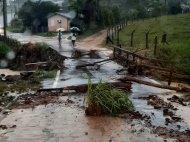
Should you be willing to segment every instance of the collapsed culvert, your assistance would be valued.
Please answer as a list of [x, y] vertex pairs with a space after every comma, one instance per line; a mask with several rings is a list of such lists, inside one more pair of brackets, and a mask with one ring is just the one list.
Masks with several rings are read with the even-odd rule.
[[63, 67], [63, 62], [67, 58], [61, 55], [55, 50], [49, 47], [41, 46], [43, 45], [38, 44], [26, 43], [28, 44], [24, 44], [20, 47], [17, 50], [16, 56], [9, 65], [12, 70], [30, 70], [34, 70], [42, 68], [44, 70], [51, 70], [55, 68], [59, 68]]
[[86, 56], [92, 59], [100, 59], [100, 57], [97, 50], [93, 50], [87, 51], [83, 50], [75, 49], [72, 54], [71, 57], [71, 58], [78, 59], [76, 58], [81, 58]]

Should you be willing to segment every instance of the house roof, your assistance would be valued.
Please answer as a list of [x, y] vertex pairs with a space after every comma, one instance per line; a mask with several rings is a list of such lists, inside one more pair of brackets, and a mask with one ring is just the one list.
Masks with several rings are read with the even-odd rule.
[[72, 19], [71, 15], [68, 13], [54, 12], [56, 13], [52, 13], [48, 14], [47, 18], [49, 18], [56, 15], [59, 15], [65, 18]]
[[189, 5], [181, 4], [181, 6], [180, 4], [181, 8], [190, 8], [190, 6]]

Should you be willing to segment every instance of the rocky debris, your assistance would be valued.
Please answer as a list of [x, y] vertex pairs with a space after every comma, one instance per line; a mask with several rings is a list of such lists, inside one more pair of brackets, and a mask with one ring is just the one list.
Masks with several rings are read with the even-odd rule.
[[165, 121], [165, 125], [169, 125], [167, 124], [172, 123], [181, 122], [182, 118], [181, 118], [177, 116], [175, 116], [175, 111], [178, 109], [176, 108], [170, 103], [165, 102], [164, 100], [159, 97], [155, 95], [151, 95], [148, 97], [140, 97], [139, 99], [147, 100], [147, 104], [150, 105], [151, 105], [156, 109], [161, 109], [163, 110], [163, 114], [164, 116], [168, 116], [171, 118], [166, 118]]
[[171, 96], [173, 97], [166, 99], [169, 100], [172, 102], [175, 102], [180, 104], [184, 106], [187, 106], [186, 103], [182, 102], [184, 101], [184, 99], [179, 97], [175, 95]]
[[4, 130], [5, 129], [12, 128], [16, 128], [18, 126], [14, 125], [10, 126], [4, 125], [0, 125], [0, 129]]
[[189, 142], [190, 140], [190, 132], [187, 131], [183, 132], [176, 131], [172, 130], [168, 130], [167, 128], [162, 127], [158, 127], [154, 129], [153, 128], [152, 133], [158, 134], [156, 135], [163, 137], [161, 138], [167, 139], [165, 138], [177, 139], [177, 141], [182, 142]]
[[20, 75], [8, 75], [5, 77], [6, 81], [13, 82], [19, 82], [25, 80], [26, 80], [26, 78]]
[[[46, 105], [51, 103], [52, 104], [60, 104], [64, 103], [63, 101], [59, 100], [60, 95], [61, 97], [60, 93], [56, 92], [43, 92], [39, 93], [31, 94], [30, 93], [23, 95], [19, 96], [17, 99], [17, 103], [16, 103], [11, 106], [11, 108], [26, 109], [32, 108], [33, 109], [37, 106], [41, 105], [45, 105], [46, 107]], [[68, 100], [65, 102], [68, 106], [69, 103], [74, 103], [70, 100]]]
[[8, 105], [9, 102], [12, 102], [15, 97], [13, 96], [8, 96], [2, 95], [4, 96], [0, 96], [0, 107], [4, 107], [4, 106]]
[[2, 113], [6, 115], [12, 112], [11, 111], [11, 110], [6, 110]]
[[[151, 120], [151, 117], [150, 116], [141, 114], [139, 111], [130, 111], [128, 110], [125, 114], [121, 114], [117, 115], [117, 117], [127, 119], [137, 119], [144, 120], [147, 127], [148, 127], [152, 126], [150, 118]], [[132, 125], [131, 127], [133, 127]]]
[[23, 72], [21, 73], [20, 74], [20, 75], [27, 78], [35, 73], [33, 72]]
[[0, 125], [0, 128], [4, 130], [5, 129], [7, 129], [7, 126], [5, 125]]
[[[183, 95], [183, 98], [184, 102], [190, 102], [190, 92], [186, 93]], [[189, 104], [190, 106], [190, 103]]]

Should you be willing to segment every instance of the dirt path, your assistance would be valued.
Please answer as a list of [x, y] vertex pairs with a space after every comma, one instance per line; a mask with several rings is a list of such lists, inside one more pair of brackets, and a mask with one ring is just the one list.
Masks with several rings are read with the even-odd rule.
[[76, 48], [88, 50], [101, 50], [101, 44], [102, 42], [106, 37], [107, 30], [103, 30], [93, 35], [86, 38], [80, 42], [77, 42], [76, 47]]

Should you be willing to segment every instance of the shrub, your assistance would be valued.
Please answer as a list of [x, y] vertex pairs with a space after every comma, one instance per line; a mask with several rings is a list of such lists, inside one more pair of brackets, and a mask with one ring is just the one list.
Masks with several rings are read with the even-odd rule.
[[4, 55], [10, 50], [9, 46], [1, 42], [0, 43], [0, 55]]
[[127, 94], [123, 90], [115, 88], [109, 83], [108, 82], [102, 83], [102, 81], [101, 79], [96, 87], [92, 87], [92, 83], [90, 79], [89, 78], [88, 86], [88, 90], [86, 95], [84, 99], [84, 101], [87, 100], [87, 103], [88, 107], [85, 112], [86, 112], [87, 115], [99, 115], [104, 114], [113, 115], [126, 112], [128, 110], [133, 110], [134, 108], [133, 104], [132, 103], [128, 98]]
[[50, 47], [51, 46], [43, 42], [41, 43], [36, 43], [37, 46], [42, 48], [43, 52], [44, 51]]

